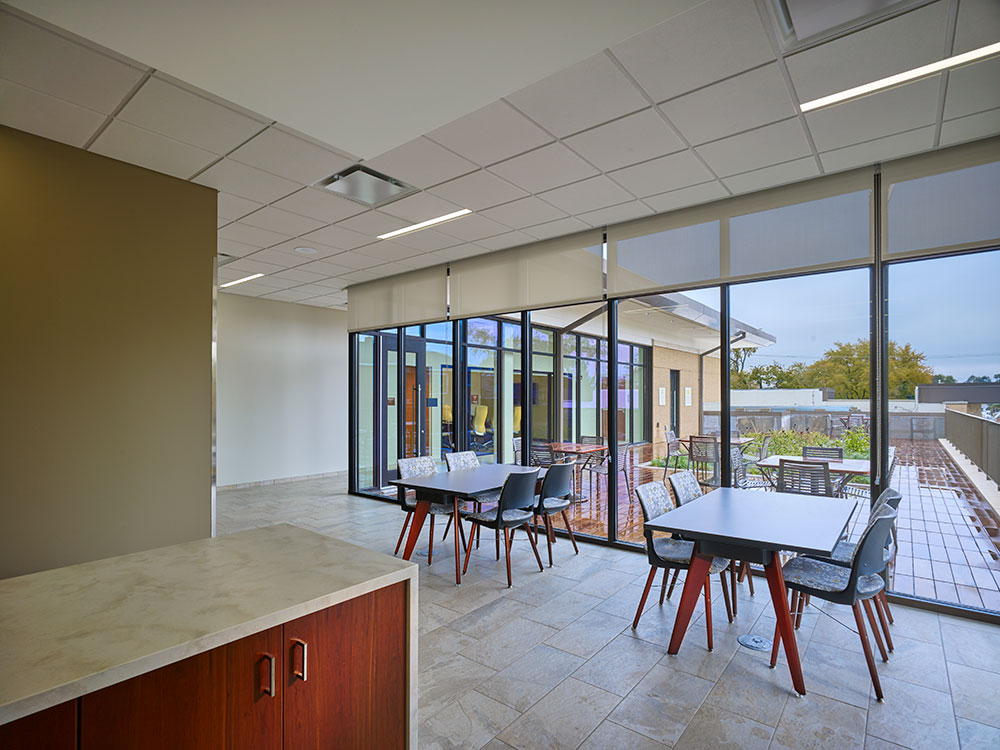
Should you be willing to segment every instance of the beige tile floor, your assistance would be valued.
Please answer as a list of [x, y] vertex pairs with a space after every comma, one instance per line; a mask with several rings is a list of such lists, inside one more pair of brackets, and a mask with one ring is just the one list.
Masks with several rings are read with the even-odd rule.
[[[526, 539], [520, 535], [513, 552], [514, 588], [506, 589], [503, 563], [494, 559], [492, 540], [475, 550], [464, 585], [456, 588], [451, 543], [436, 541], [433, 567], [426, 566], [426, 530], [414, 558], [420, 562], [420, 748], [585, 748], [869, 748], [1000, 748], [1000, 627], [896, 606], [895, 651], [879, 668], [887, 699], [883, 705], [875, 700], [849, 608], [808, 609], [798, 637], [808, 696], [794, 697], [787, 670], [767, 668], [767, 655], [739, 647], [735, 637], [752, 631], [772, 636], [774, 624], [765, 585], [758, 585], [753, 598], [742, 584], [736, 623], [727, 624], [720, 591], [714, 591], [715, 650], [708, 653], [701, 605], [678, 656], [666, 656], [665, 648], [676, 607], [671, 601], [659, 608], [653, 595], [637, 631], [630, 626], [648, 568], [642, 555], [584, 544], [578, 557], [566, 541], [555, 545], [555, 566], [539, 573]], [[219, 534], [286, 521], [370, 548], [392, 552], [404, 515], [392, 504], [346, 495], [341, 481], [325, 479], [219, 492], [217, 521]]]

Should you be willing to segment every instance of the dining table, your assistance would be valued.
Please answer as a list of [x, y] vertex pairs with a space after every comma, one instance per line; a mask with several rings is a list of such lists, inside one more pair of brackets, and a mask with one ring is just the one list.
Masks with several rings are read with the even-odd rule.
[[[570, 455], [584, 457], [606, 452], [608, 448], [607, 444], [589, 444], [570, 442], [553, 442], [545, 444], [556, 454]], [[575, 502], [582, 502], [582, 471], [580, 463], [576, 462], [573, 474]]]
[[815, 462], [828, 464], [830, 474], [839, 477], [833, 494], [840, 495], [847, 484], [856, 477], [870, 475], [871, 469], [871, 459], [850, 459], [806, 458], [794, 455], [772, 455], [758, 461], [754, 464], [773, 487], [777, 488], [777, 474], [781, 460]]
[[764, 565], [771, 600], [794, 689], [799, 695], [805, 695], [806, 690], [781, 567], [780, 552], [829, 556], [844, 534], [857, 504], [856, 500], [841, 498], [811, 497], [807, 499], [798, 494], [719, 488], [645, 523], [645, 530], [667, 532], [695, 542], [668, 648], [669, 656], [678, 653], [714, 556]]
[[483, 464], [474, 469], [449, 471], [403, 479], [390, 479], [389, 484], [396, 486], [401, 506], [407, 490], [414, 490], [417, 496], [416, 504], [402, 557], [405, 561], [410, 559], [432, 502], [453, 504], [455, 529], [454, 535], [456, 584], [461, 584], [460, 537], [458, 526], [461, 522], [459, 507], [463, 501], [476, 499], [500, 491], [510, 474], [539, 470], [539, 479], [545, 475], [545, 468], [530, 467], [513, 464]]

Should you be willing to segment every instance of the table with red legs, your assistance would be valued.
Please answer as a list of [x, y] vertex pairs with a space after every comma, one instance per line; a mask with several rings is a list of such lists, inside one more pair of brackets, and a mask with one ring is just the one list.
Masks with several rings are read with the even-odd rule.
[[695, 542], [693, 554], [678, 609], [668, 651], [672, 656], [678, 652], [705, 581], [713, 557], [723, 557], [764, 565], [772, 603], [794, 688], [802, 696], [806, 691], [780, 561], [780, 551], [828, 556], [842, 537], [856, 506], [855, 500], [727, 488], [719, 488], [693, 501], [645, 523], [646, 530], [669, 532]]
[[[512, 464], [484, 464], [475, 469], [451, 471], [405, 479], [389, 480], [397, 488], [401, 504], [405, 493], [409, 489], [416, 490], [417, 500], [403, 552], [403, 559], [410, 559], [432, 502], [441, 503], [454, 503], [456, 529], [454, 535], [456, 569], [456, 585], [461, 583], [459, 515], [459, 507], [463, 500], [470, 500], [500, 491], [510, 473], [532, 471], [538, 467], [528, 467]], [[539, 478], [546, 472], [542, 468]]]

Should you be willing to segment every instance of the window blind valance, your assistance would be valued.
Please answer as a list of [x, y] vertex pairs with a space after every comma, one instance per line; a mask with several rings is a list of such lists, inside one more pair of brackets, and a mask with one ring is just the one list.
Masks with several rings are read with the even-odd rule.
[[417, 324], [445, 320], [447, 310], [447, 265], [440, 265], [355, 285], [348, 287], [348, 307], [349, 327], [352, 332], [393, 326]]

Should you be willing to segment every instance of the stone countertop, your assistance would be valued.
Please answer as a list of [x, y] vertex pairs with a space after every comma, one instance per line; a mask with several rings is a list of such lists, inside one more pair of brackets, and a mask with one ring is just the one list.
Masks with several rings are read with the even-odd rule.
[[287, 524], [283, 524], [0, 580], [0, 725], [400, 581], [417, 582], [417, 565]]

